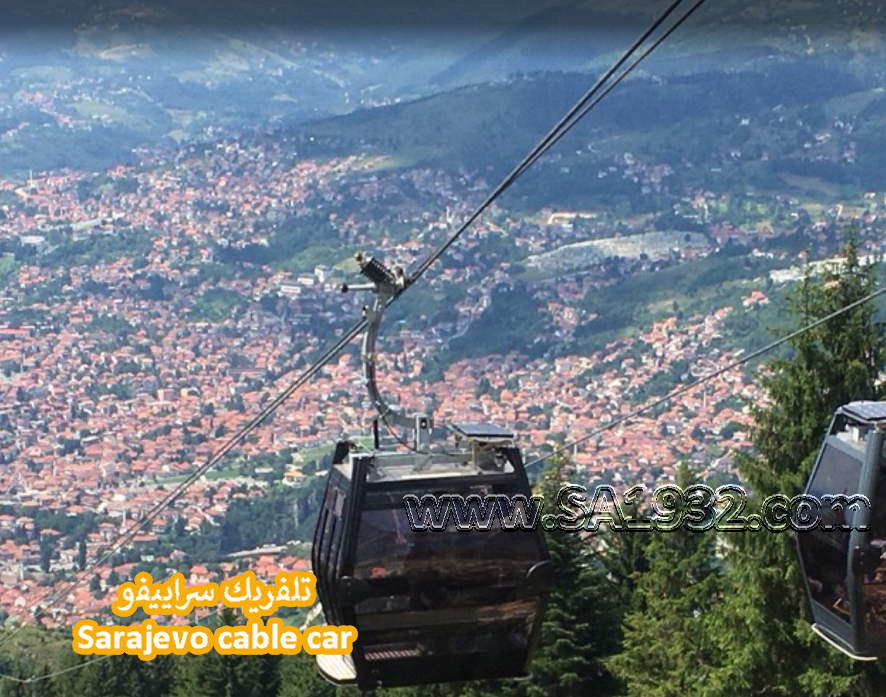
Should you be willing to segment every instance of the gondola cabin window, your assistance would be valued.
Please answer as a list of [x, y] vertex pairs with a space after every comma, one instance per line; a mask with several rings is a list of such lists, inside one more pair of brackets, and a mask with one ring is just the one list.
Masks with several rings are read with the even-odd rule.
[[[821, 524], [811, 531], [800, 533], [800, 547], [803, 557], [811, 596], [817, 602], [829, 608], [842, 620], [850, 622], [846, 580], [848, 563], [850, 532], [844, 527], [852, 524], [854, 512], [851, 508], [841, 511], [824, 507], [821, 511]], [[857, 489], [861, 471], [861, 460], [837, 445], [826, 445], [821, 455], [819, 465], [807, 491], [811, 495], [820, 498], [827, 495], [853, 495]]]

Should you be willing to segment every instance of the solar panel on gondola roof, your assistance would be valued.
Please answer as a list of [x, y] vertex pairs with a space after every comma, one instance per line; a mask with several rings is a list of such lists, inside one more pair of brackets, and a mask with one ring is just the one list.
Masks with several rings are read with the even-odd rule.
[[842, 410], [851, 416], [867, 421], [875, 421], [886, 420], [886, 403], [869, 401], [856, 401], [848, 404], [842, 407]]
[[459, 435], [469, 438], [482, 438], [511, 439], [515, 437], [513, 432], [500, 426], [493, 424], [470, 423], [466, 422], [450, 423], [450, 428]]

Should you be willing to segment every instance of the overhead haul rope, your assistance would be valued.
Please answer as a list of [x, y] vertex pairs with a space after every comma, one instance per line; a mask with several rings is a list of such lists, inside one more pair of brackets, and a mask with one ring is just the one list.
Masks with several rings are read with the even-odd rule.
[[[603, 84], [614, 74], [685, 0], [675, 0], [641, 35], [616, 62], [581, 98], [450, 237], [447, 241], [430, 255], [405, 282], [403, 287], [387, 301], [388, 307], [424, 275], [427, 271], [502, 194], [533, 164], [571, 129], [607, 94], [629, 74], [682, 23], [706, 1], [697, 0], [684, 15], [659, 37], [604, 89]], [[45, 595], [37, 602], [39, 606], [33, 616], [35, 620], [43, 616], [129, 542], [167, 508], [180, 498], [193, 483], [218, 463], [276, 411], [282, 404], [332, 360], [366, 328], [367, 322], [364, 318], [349, 330], [275, 399], [235, 434], [205, 463], [199, 467], [116, 539], [101, 549], [97, 557], [59, 590]], [[27, 624], [23, 623], [0, 641], [0, 648], [13, 639]], [[5, 674], [1, 678], [11, 678]]]
[[489, 207], [506, 190], [533, 164], [567, 133], [618, 84], [626, 77], [679, 26], [706, 1], [697, 0], [693, 6], [659, 37], [610, 83], [604, 89], [604, 85], [615, 73], [684, 0], [675, 0], [643, 33], [613, 65], [578, 101], [489, 195], [477, 209], [466, 220], [451, 237], [426, 259], [406, 281], [407, 288], [421, 277], [462, 235]]

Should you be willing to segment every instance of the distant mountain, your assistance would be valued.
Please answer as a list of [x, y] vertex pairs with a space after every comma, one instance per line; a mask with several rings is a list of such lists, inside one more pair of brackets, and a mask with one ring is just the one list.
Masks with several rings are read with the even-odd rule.
[[[677, 197], [694, 188], [709, 187], [790, 194], [813, 188], [821, 199], [838, 198], [843, 192], [886, 186], [886, 165], [879, 156], [886, 141], [882, 128], [886, 115], [886, 95], [877, 82], [856, 77], [852, 69], [822, 57], [759, 57], [750, 68], [725, 72], [715, 70], [666, 76], [647, 74], [621, 84], [526, 177], [530, 183], [521, 187], [528, 205], [592, 205], [641, 196], [642, 175], [626, 176], [626, 156], [646, 166], [667, 165], [672, 169], [662, 186]], [[475, 170], [503, 176], [594, 81], [588, 74], [545, 73], [505, 82], [460, 88], [411, 102], [368, 110], [299, 126], [294, 132], [340, 151], [373, 149], [401, 164]]]
[[[438, 93], [477, 84], [500, 83], [516, 87], [504, 109], [489, 101], [485, 87], [460, 104], [457, 95], [439, 102], [418, 102], [411, 113], [453, 100], [465, 125], [449, 132], [437, 120], [447, 115], [428, 114], [427, 125], [442, 129], [425, 150], [475, 144], [464, 156], [473, 161], [501, 151], [502, 141], [525, 143], [552, 111], [521, 90], [514, 77], [542, 71], [593, 74], [609, 64], [665, 5], [641, 0], [513, 0], [416, 2], [404, 0], [251, 3], [241, 0], [131, 2], [127, 0], [47, 0], [37, 3], [5, 2], [0, 30], [0, 176], [61, 167], [98, 169], [128, 158], [135, 147], [202, 137], [210, 126], [243, 129], [291, 126], [378, 106], [431, 98]], [[671, 81], [683, 76], [728, 71], [770, 73], [775, 65], [803, 60], [861, 82], [865, 91], [883, 79], [884, 15], [871, 0], [811, 0], [802, 2], [719, 0], [707, 3], [643, 66], [641, 74]], [[498, 119], [506, 121], [531, 121], [513, 125], [516, 135], [498, 135], [483, 124]], [[549, 106], [564, 104], [577, 93], [566, 91]], [[372, 118], [389, 119], [397, 110]]]

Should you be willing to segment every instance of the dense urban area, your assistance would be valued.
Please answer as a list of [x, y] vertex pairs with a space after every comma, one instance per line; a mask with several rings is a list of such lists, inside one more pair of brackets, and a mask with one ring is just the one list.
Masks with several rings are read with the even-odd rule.
[[[25, 182], [0, 181], [5, 287], [0, 328], [3, 401], [1, 454], [3, 607], [23, 620], [43, 597], [154, 506], [158, 499], [263, 408], [314, 355], [358, 319], [364, 298], [340, 292], [341, 283], [357, 274], [346, 252], [361, 249], [409, 269], [429, 252], [489, 189], [484, 180], [424, 169], [392, 170], [376, 156], [301, 159], [293, 142], [210, 132], [197, 146], [141, 152], [140, 163], [93, 175], [70, 171], [31, 175]], [[498, 208], [435, 271], [428, 287], [453, 304], [416, 308], [384, 336], [383, 388], [407, 408], [433, 408], [438, 422], [487, 421], [515, 429], [530, 458], [549, 452], [553, 444], [577, 440], [675, 386], [711, 373], [737, 358], [736, 345], [725, 328], [731, 316], [758, 312], [803, 266], [802, 256], [777, 253], [786, 264], [743, 286], [736, 302], [689, 314], [675, 311], [590, 353], [571, 350], [578, 327], [595, 323], [583, 299], [620, 278], [703, 259], [731, 245], [766, 262], [777, 254], [761, 251], [766, 242], [795, 235], [801, 216], [820, 252], [850, 223], [868, 232], [878, 229], [878, 195], [811, 213], [792, 200], [777, 201], [784, 223], [749, 227], [710, 221], [714, 210], [728, 210], [729, 196], [699, 190], [681, 201], [683, 215], [699, 232], [655, 231], [649, 218], [617, 223], [602, 213], [546, 210], [519, 219]], [[342, 434], [366, 435], [372, 415], [362, 386], [358, 355], [351, 350], [303, 388], [225, 462], [136, 537], [124, 564], [100, 568], [94, 581], [75, 589], [43, 622], [62, 623], [106, 613], [116, 582], [142, 568], [183, 570], [194, 584], [243, 566], [182, 547], [181, 538], [225, 523], [233, 503], [256, 500], [282, 485], [302, 492], [305, 509], [317, 504], [307, 493], [325, 453]], [[708, 476], [731, 479], [732, 450], [744, 448], [745, 401], [761, 398], [752, 375], [737, 368], [673, 404], [599, 435], [572, 454], [588, 482], [660, 483], [672, 479], [678, 462], [689, 459]], [[516, 291], [557, 337], [543, 352], [497, 354], [454, 360], [429, 382], [425, 368], [495, 307], [494, 296]], [[646, 165], [626, 152], [609, 174], [660, 187], [665, 165]], [[259, 568], [272, 575], [285, 565], [308, 564], [302, 547], [259, 557]], [[298, 248], [282, 269], [268, 261], [294, 239], [312, 240], [315, 260]], [[513, 315], [499, 322], [528, 326], [527, 318]]]
[[[366, 391], [359, 340], [348, 346], [156, 516], [155, 507], [220, 451], [362, 317], [369, 294], [342, 290], [360, 280], [357, 252], [410, 274], [452, 235], [608, 62], [622, 39], [646, 24], [648, 8], [546, 4], [536, 15], [527, 0], [486, 8], [492, 23], [424, 47], [397, 33], [289, 35], [290, 10], [276, 4], [257, 24], [239, 27], [241, 8], [205, 27], [171, 5], [111, 1], [59, 9], [59, 32], [0, 33], [0, 695], [333, 695], [306, 657], [236, 656], [88, 659], [71, 653], [71, 628], [79, 619], [121, 624], [146, 620], [143, 609], [126, 620], [110, 611], [121, 584], [146, 571], [159, 583], [179, 571], [189, 587], [230, 579], [249, 570], [269, 584], [279, 572], [311, 571], [311, 540], [336, 442], [370, 442], [376, 413]], [[620, 86], [598, 111], [533, 164], [386, 313], [378, 340], [378, 382], [385, 397], [407, 412], [432, 413], [439, 447], [453, 422], [496, 424], [514, 432], [534, 487], [548, 495], [567, 480], [588, 486], [738, 485], [750, 496], [800, 492], [835, 400], [884, 395], [882, 299], [862, 305], [847, 323], [742, 362], [770, 342], [861, 296], [883, 280], [886, 185], [881, 115], [886, 110], [879, 27], [858, 20], [880, 12], [864, 0], [779, 5], [725, 1], [698, 29]], [[795, 614], [807, 604], [792, 540], [678, 532], [670, 536], [545, 535], [558, 565], [533, 678], [510, 691], [518, 695], [609, 695], [878, 694], [874, 677], [827, 653]], [[237, 613], [207, 606], [163, 624], [240, 623]], [[578, 20], [612, 30], [590, 46], [563, 28]], [[502, 686], [474, 684], [431, 693], [440, 696], [497, 694]], [[318, 618], [317, 608], [285, 608], [278, 614], [295, 627]], [[387, 447], [406, 434], [382, 434]]]

